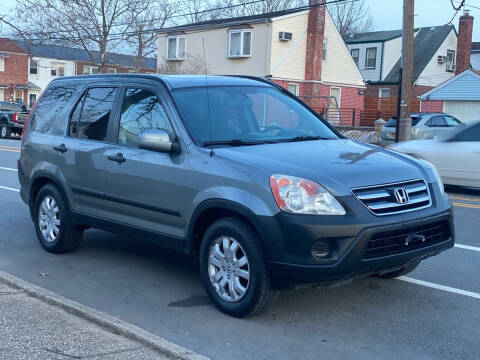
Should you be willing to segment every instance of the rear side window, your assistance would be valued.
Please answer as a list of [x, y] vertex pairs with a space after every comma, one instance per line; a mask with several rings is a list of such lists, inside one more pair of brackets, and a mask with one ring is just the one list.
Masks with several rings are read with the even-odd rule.
[[431, 127], [443, 127], [447, 126], [447, 123], [444, 117], [439, 115], [435, 116], [433, 116], [429, 121], [427, 125]]
[[103, 87], [101, 88], [90, 88], [85, 94], [76, 107], [72, 114], [70, 122], [70, 135], [74, 137], [76, 136], [79, 138], [100, 141], [105, 140], [107, 133], [108, 125], [112, 108], [117, 90], [116, 88]]
[[56, 125], [60, 124], [62, 121], [62, 116], [65, 110], [70, 108], [72, 102], [77, 95], [79, 90], [80, 84], [67, 84], [65, 85], [58, 85], [48, 88], [41, 98], [30, 118], [30, 127], [35, 131], [46, 133], [54, 129]]
[[447, 126], [457, 126], [461, 124], [460, 121], [453, 117], [449, 116], [445, 116], [445, 121], [446, 119]]

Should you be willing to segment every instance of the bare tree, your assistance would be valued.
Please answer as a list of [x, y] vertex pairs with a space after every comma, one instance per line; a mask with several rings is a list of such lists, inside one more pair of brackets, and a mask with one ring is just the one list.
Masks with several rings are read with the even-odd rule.
[[217, 0], [215, 4], [215, 8], [221, 8], [213, 14], [217, 17], [233, 17], [246, 16], [274, 12], [306, 5], [307, 0], [266, 0], [254, 3], [252, 0]]
[[127, 38], [129, 32], [135, 19], [132, 15], [146, 9], [142, 4], [142, 0], [17, 0], [17, 7], [13, 16], [17, 25], [16, 33], [29, 34], [30, 39], [50, 43], [55, 42], [82, 48], [86, 51], [91, 62], [99, 66], [101, 73], [104, 69], [106, 60], [106, 54]]
[[155, 53], [157, 49], [157, 44], [158, 36], [155, 30], [163, 28], [171, 16], [175, 11], [174, 6], [167, 0], [143, 0], [142, 5], [147, 7], [148, 10], [138, 13], [135, 11], [131, 12], [132, 22], [131, 34], [126, 40], [127, 48], [135, 53], [136, 59], [136, 71], [140, 70], [143, 66], [143, 59]]
[[333, 20], [338, 30], [343, 37], [346, 37], [353, 34], [372, 31], [374, 28], [374, 22], [372, 17], [369, 13], [369, 9], [364, 0], [360, 0], [356, 1], [342, 2], [328, 5], [328, 9]]

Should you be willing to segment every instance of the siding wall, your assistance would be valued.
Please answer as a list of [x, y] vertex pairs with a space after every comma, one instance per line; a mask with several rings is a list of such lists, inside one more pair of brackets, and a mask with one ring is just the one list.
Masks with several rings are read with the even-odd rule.
[[[305, 66], [308, 20], [308, 11], [291, 16], [287, 16], [280, 18], [274, 19], [271, 25], [271, 41], [270, 39], [271, 49], [270, 74], [277, 78], [305, 80]], [[279, 34], [282, 30], [293, 33], [293, 39], [290, 41], [279, 41]]]
[[429, 100], [480, 100], [480, 76], [468, 71], [459, 75], [457, 78], [441, 88], [438, 89], [429, 96]]
[[52, 63], [60, 63], [64, 64], [65, 68], [65, 76], [71, 76], [75, 75], [75, 61], [61, 60], [49, 58], [37, 57], [33, 57], [33, 60], [37, 61], [38, 66], [37, 69], [37, 74], [30, 74], [29, 71], [30, 63], [31, 59], [29, 59], [29, 66], [27, 70], [29, 75], [28, 76], [28, 80], [39, 86], [42, 89], [35, 92], [40, 92], [47, 87], [50, 81], [58, 76], [51, 76], [51, 71]]
[[383, 60], [382, 77], [382, 81], [389, 74], [395, 64], [397, 63], [401, 56], [402, 46], [402, 39], [403, 38], [399, 37], [385, 42], [384, 46], [384, 50], [385, 56]]
[[[220, 74], [243, 75], [264, 76], [268, 75], [269, 68], [268, 55], [269, 34], [267, 23], [252, 24], [252, 57], [244, 58], [231, 59], [227, 57], [228, 41], [228, 28], [213, 29], [197, 32], [186, 33], [186, 60], [182, 61], [176, 61], [179, 67], [183, 66], [187, 69], [186, 73], [192, 73], [189, 69], [193, 67], [203, 72], [204, 59], [203, 40], [205, 38], [205, 47], [207, 70], [209, 74]], [[166, 38], [168, 34], [160, 34], [158, 41], [158, 58], [157, 62], [160, 71], [161, 66], [172, 62], [167, 62], [166, 58], [167, 44]]]
[[[327, 51], [326, 60], [323, 61], [322, 66], [322, 74], [321, 79], [325, 82], [339, 84], [355, 85], [362, 86], [364, 83], [362, 75], [358, 69], [351, 56], [348, 48], [345, 44], [330, 16], [327, 11], [325, 22], [325, 33], [324, 38], [327, 39]], [[377, 64], [379, 58], [377, 52]]]
[[[359, 49], [359, 60], [358, 67], [365, 81], [380, 81], [380, 68], [382, 52], [382, 42], [376, 43], [351, 44], [346, 45], [351, 53], [351, 49]], [[365, 69], [366, 57], [366, 49], [373, 47], [377, 48], [377, 53], [376, 64], [375, 69]]]
[[447, 56], [447, 50], [454, 50], [456, 53], [457, 47], [457, 36], [453, 29], [447, 37], [443, 43], [439, 48], [417, 80], [416, 79], [416, 84], [420, 85], [431, 86], [435, 87], [455, 76], [455, 72], [446, 72], [446, 63], [440, 64], [437, 63], [437, 59], [438, 55]]
[[479, 70], [480, 68], [480, 53], [472, 53], [471, 56], [471, 64], [473, 68]]

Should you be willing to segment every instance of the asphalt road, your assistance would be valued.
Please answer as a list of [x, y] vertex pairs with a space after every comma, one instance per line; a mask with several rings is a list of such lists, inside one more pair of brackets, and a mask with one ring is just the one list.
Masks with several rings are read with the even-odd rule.
[[198, 272], [198, 266], [192, 259], [161, 248], [158, 244], [93, 230], [86, 231], [82, 248], [72, 254], [52, 255], [42, 250], [36, 238], [27, 208], [19, 197], [16, 167], [18, 140], [0, 141], [0, 269], [71, 299], [112, 315], [213, 359], [398, 359], [479, 359], [480, 352], [480, 192], [452, 188], [448, 190], [455, 205], [457, 247], [426, 261], [404, 281], [369, 278], [358, 279], [349, 284], [334, 288], [311, 288], [282, 292], [276, 305], [261, 316], [245, 319], [234, 319], [220, 313], [210, 303], [203, 289]]

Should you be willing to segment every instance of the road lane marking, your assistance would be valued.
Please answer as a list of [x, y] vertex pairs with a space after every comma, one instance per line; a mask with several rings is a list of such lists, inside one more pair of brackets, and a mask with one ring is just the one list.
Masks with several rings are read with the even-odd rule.
[[475, 202], [480, 202], [480, 198], [474, 198], [459, 196], [449, 195], [449, 198], [456, 200], [461, 200]]
[[0, 151], [15, 152], [19, 152], [21, 151], [20, 148], [7, 146], [0, 146]]
[[453, 205], [459, 207], [469, 208], [476, 209], [480, 209], [480, 205], [478, 205], [462, 203], [453, 202]]
[[3, 186], [0, 185], [0, 189], [6, 190], [10, 191], [19, 192], [21, 191], [18, 189], [9, 187]]
[[457, 248], [469, 250], [480, 252], [480, 247], [471, 246], [467, 245], [459, 244], [455, 244], [456, 249]]
[[0, 166], [0, 170], [12, 171], [17, 172], [18, 170], [13, 168], [1, 167]]
[[436, 289], [461, 295], [470, 297], [475, 298], [480, 300], [480, 293], [477, 293], [459, 289], [442, 285], [421, 280], [419, 280], [403, 276], [401, 276], [396, 279], [403, 281], [419, 285]]

